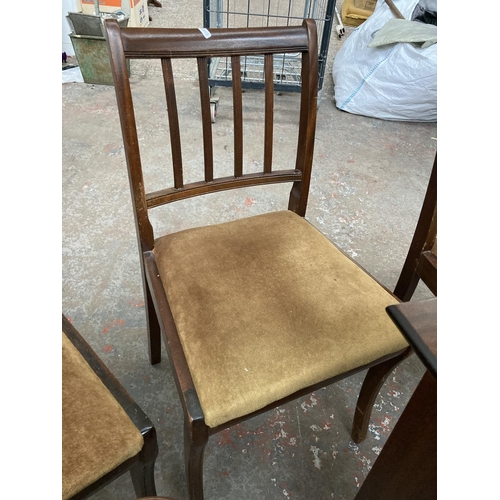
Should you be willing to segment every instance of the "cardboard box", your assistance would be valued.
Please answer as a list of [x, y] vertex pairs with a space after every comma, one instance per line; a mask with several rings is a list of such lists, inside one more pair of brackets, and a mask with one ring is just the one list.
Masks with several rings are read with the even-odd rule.
[[[147, 0], [99, 0], [99, 11], [105, 13], [111, 13], [120, 10], [130, 17], [128, 24], [129, 27], [145, 27], [149, 25], [149, 17]], [[76, 8], [85, 14], [94, 14], [94, 0], [76, 0]]]
[[131, 27], [147, 27], [149, 24], [149, 16], [148, 9], [147, 0], [130, 0], [130, 18], [128, 26]]
[[343, 24], [349, 26], [359, 26], [374, 12], [376, 5], [376, 0], [343, 0], [341, 15]]

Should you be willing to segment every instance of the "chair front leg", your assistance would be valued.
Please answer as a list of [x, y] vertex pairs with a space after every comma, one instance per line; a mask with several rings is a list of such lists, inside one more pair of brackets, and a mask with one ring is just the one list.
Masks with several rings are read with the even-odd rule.
[[133, 485], [137, 498], [154, 497], [157, 495], [155, 486], [154, 475], [154, 468], [155, 462], [144, 463], [140, 462], [134, 465], [130, 470]]
[[188, 484], [189, 500], [203, 500], [204, 496], [203, 491], [203, 460], [205, 447], [208, 441], [208, 429], [204, 423], [190, 422], [186, 420], [185, 426], [184, 437], [185, 443], [184, 447], [186, 472]]
[[401, 354], [384, 362], [369, 368], [359, 394], [354, 416], [351, 437], [355, 443], [361, 443], [366, 437], [373, 406], [382, 386], [390, 374], [402, 360], [409, 356], [412, 352], [410, 347]]
[[132, 481], [137, 498], [154, 497], [157, 495], [155, 486], [154, 471], [155, 462], [158, 455], [158, 447], [155, 427], [151, 427], [142, 431], [144, 442], [143, 448], [140, 454], [139, 460], [130, 470]]

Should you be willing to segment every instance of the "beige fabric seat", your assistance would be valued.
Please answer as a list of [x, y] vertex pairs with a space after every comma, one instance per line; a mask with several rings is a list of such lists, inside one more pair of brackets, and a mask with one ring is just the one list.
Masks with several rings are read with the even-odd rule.
[[143, 436], [119, 404], [64, 333], [62, 337], [62, 476], [62, 499], [70, 498], [140, 452], [144, 444]]
[[262, 408], [299, 390], [406, 348], [407, 343], [386, 313], [385, 307], [399, 302], [349, 259], [307, 221], [290, 211], [281, 211], [212, 226], [192, 229], [161, 237], [155, 243], [154, 254], [204, 414], [207, 425], [212, 428]]

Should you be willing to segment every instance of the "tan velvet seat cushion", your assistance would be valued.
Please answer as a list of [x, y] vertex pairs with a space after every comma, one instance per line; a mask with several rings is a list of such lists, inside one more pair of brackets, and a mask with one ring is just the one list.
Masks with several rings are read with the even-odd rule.
[[408, 345], [385, 311], [386, 306], [398, 302], [341, 252], [324, 236], [309, 223], [291, 211], [281, 211], [212, 226], [192, 229], [160, 237], [155, 244], [154, 254], [205, 417], [207, 425], [214, 427], [259, 409], [299, 390], [403, 349]]
[[70, 498], [141, 451], [144, 442], [142, 435], [122, 408], [63, 332], [62, 340], [62, 499]]

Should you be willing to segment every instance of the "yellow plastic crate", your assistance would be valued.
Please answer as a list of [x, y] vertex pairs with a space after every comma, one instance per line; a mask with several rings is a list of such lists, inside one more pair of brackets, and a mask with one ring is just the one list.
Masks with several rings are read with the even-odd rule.
[[341, 11], [341, 15], [343, 24], [349, 26], [359, 26], [372, 14], [375, 9], [376, 4], [376, 0], [344, 0]]

